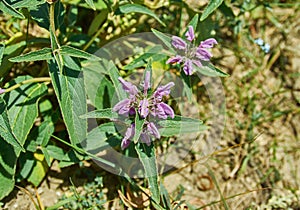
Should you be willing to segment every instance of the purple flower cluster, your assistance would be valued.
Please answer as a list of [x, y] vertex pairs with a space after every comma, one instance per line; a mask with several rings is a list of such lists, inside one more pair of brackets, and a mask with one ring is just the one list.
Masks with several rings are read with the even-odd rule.
[[213, 47], [217, 42], [215, 39], [211, 38], [207, 39], [204, 41], [202, 41], [198, 47], [196, 46], [192, 43], [195, 38], [194, 30], [192, 26], [188, 26], [188, 30], [185, 34], [186, 38], [189, 42], [184, 41], [183, 39], [177, 36], [172, 36], [172, 43], [173, 47], [179, 50], [180, 55], [176, 55], [167, 60], [167, 64], [184, 63], [183, 70], [184, 71], [186, 75], [192, 75], [193, 71], [193, 65], [195, 65], [199, 67], [203, 67], [201, 61], [209, 61], [212, 56], [212, 55], [208, 50], [208, 49]]
[[[151, 136], [155, 138], [161, 138], [157, 127], [154, 123], [149, 121], [150, 116], [159, 118], [160, 119], [167, 119], [167, 117], [174, 118], [174, 112], [172, 108], [167, 104], [162, 101], [163, 97], [170, 95], [170, 90], [174, 85], [173, 81], [163, 86], [159, 86], [151, 95], [148, 92], [151, 87], [150, 80], [150, 73], [148, 70], [145, 75], [145, 78], [142, 84], [143, 90], [139, 91], [137, 87], [131, 83], [124, 80], [123, 78], [119, 77], [119, 80], [122, 85], [122, 88], [130, 95], [125, 99], [119, 102], [113, 107], [113, 111], [114, 111], [121, 115], [125, 115], [130, 116], [138, 114], [142, 118], [146, 119], [144, 125], [141, 135], [141, 141], [149, 145], [151, 144]], [[133, 123], [127, 130], [121, 144], [122, 150], [129, 146], [130, 142], [133, 137], [135, 133], [135, 124]]]

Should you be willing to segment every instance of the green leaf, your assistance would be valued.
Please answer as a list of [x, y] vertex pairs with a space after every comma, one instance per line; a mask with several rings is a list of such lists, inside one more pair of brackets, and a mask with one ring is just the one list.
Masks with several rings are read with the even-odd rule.
[[[4, 95], [4, 99], [7, 105], [7, 113], [10, 125], [13, 132], [18, 141], [23, 146], [29, 132], [32, 127], [37, 116], [38, 116], [37, 103], [40, 98], [41, 97], [46, 94], [47, 88], [44, 84], [25, 84], [15, 90]], [[7, 195], [13, 190], [14, 184], [14, 176], [16, 168], [16, 163], [21, 151], [18, 147], [14, 147], [10, 144], [8, 144], [0, 135], [0, 166], [1, 170], [0, 177], [0, 200]], [[9, 85], [12, 85], [31, 78], [32, 77], [26, 76], [21, 76], [10, 82]]]
[[5, 46], [4, 43], [0, 43], [0, 67], [2, 62], [4, 51]]
[[85, 60], [85, 62], [82, 62], [83, 68], [84, 80], [85, 84], [86, 92], [90, 101], [92, 105], [98, 109], [102, 109], [107, 108], [112, 106], [112, 102], [115, 92], [115, 88], [114, 88], [112, 83], [106, 76], [107, 71], [103, 69], [102, 73], [101, 64], [100, 66], [98, 62], [93, 62]]
[[34, 61], [47, 60], [52, 59], [52, 52], [51, 48], [43, 48], [43, 49], [27, 53], [27, 54], [22, 55], [15, 57], [9, 59], [9, 61], [14, 62], [29, 62]]
[[158, 121], [158, 125], [162, 128], [159, 129], [161, 136], [165, 136], [168, 137], [180, 134], [190, 133], [199, 132], [206, 130], [208, 127], [204, 125], [202, 121], [197, 119], [190, 118], [179, 116], [175, 116], [174, 119], [168, 118], [170, 119]]
[[203, 66], [201, 67], [197, 67], [199, 66], [193, 65], [193, 66], [197, 73], [204, 74], [202, 75], [213, 77], [226, 77], [230, 76], [228, 74], [223, 72], [218, 68], [212, 65], [211, 63], [202, 61]]
[[148, 8], [138, 4], [127, 4], [119, 7], [119, 9], [122, 13], [126, 14], [131, 13], [140, 13], [148, 15], [152, 17], [158, 21], [161, 25], [165, 26], [165, 25], [157, 15], [149, 9]]
[[154, 145], [148, 146], [147, 145], [142, 143], [139, 143], [135, 145], [135, 149], [139, 157], [139, 159], [142, 163], [145, 170], [145, 175], [148, 181], [148, 190], [149, 188], [151, 193], [151, 197], [157, 205], [160, 203], [160, 193], [158, 181], [158, 176], [156, 160], [155, 151]]
[[11, 71], [11, 67], [15, 64], [11, 62], [10, 63], [9, 58], [11, 58], [20, 55], [26, 46], [26, 41], [21, 41], [16, 44], [8, 45], [5, 46], [4, 53], [1, 65], [0, 66], [0, 78], [3, 77]]
[[167, 190], [162, 183], [160, 183], [160, 187], [162, 202], [164, 204], [164, 208], [167, 209], [172, 209], [172, 207], [170, 202], [170, 198], [169, 194]]
[[200, 21], [201, 21], [205, 20], [208, 16], [222, 4], [223, 0], [210, 0], [202, 15], [201, 16]]
[[186, 95], [189, 102], [193, 101], [192, 100], [193, 92], [192, 93], [191, 77], [187, 75], [182, 71], [180, 71], [181, 78], [183, 85], [183, 91], [185, 95]]
[[119, 101], [123, 100], [123, 99], [127, 98], [127, 94], [126, 93], [123, 89], [121, 85], [121, 84], [118, 79], [120, 76], [119, 72], [117, 68], [112, 61], [101, 60], [103, 61], [99, 63], [101, 63], [103, 67], [103, 68], [107, 70], [110, 77], [112, 81], [116, 91]]
[[72, 144], [76, 145], [86, 138], [87, 130], [87, 119], [81, 119], [79, 116], [86, 114], [87, 110], [86, 95], [84, 85], [83, 75], [79, 71], [69, 68], [67, 64], [66, 67], [65, 65], [63, 74], [60, 74], [56, 65], [53, 59], [52, 60], [48, 60], [48, 64], [52, 81], [53, 86], [58, 100], [62, 115]]
[[23, 0], [15, 2], [14, 2], [12, 6], [15, 8], [36, 8], [37, 6], [45, 3], [45, 0]]
[[152, 58], [152, 60], [160, 60], [164, 59], [167, 55], [163, 53], [162, 54], [163, 48], [161, 45], [157, 45], [150, 48], [150, 49], [137, 58], [136, 58], [130, 63], [125, 66], [124, 65], [124, 70], [130, 70], [143, 66], [147, 63], [147, 59]]
[[[134, 143], [137, 143], [139, 139], [142, 132], [145, 121], [145, 118], [142, 118], [138, 115], [140, 114], [136, 114], [135, 119], [135, 133], [132, 140], [133, 140]], [[136, 113], [138, 113], [138, 112], [136, 109]]]
[[25, 16], [21, 13], [18, 11], [4, 0], [1, 0], [0, 3], [0, 10], [7, 14], [12, 15], [10, 16], [16, 17], [21, 19], [25, 19]]
[[90, 112], [89, 112], [85, 114], [80, 116], [80, 118], [84, 118], [82, 119], [89, 118], [97, 118], [102, 119], [100, 118], [109, 119], [114, 119], [118, 118], [118, 114], [117, 113], [112, 111], [112, 108], [106, 108], [108, 109], [97, 110]]
[[1, 97], [0, 99], [0, 136], [8, 143], [15, 147], [16, 147], [24, 152], [25, 152], [24, 148], [16, 138], [12, 132], [12, 130], [10, 126], [5, 103]]
[[89, 132], [87, 137], [85, 141], [83, 142], [82, 143], [83, 148], [88, 152], [95, 154], [104, 150], [108, 147], [111, 147], [119, 145], [121, 141], [122, 137], [119, 135], [114, 123], [110, 122], [110, 123], [101, 124], [101, 125], [95, 128]]
[[89, 27], [88, 33], [86, 33], [90, 36], [91, 36], [96, 33], [107, 18], [108, 14], [108, 9], [104, 9], [99, 12], [99, 13], [93, 20]]
[[50, 34], [51, 48], [53, 52], [54, 59], [58, 67], [60, 73], [62, 74], [63, 71], [64, 61], [61, 54], [60, 53], [60, 49], [59, 51], [60, 46], [54, 32], [53, 32], [51, 28], [50, 29]]
[[172, 43], [171, 45], [172, 39], [170, 36], [165, 35], [165, 34], [154, 29], [151, 29], [155, 36], [159, 38], [168, 48], [169, 51], [170, 49], [170, 53], [175, 54], [176, 52], [173, 48]]
[[33, 168], [27, 179], [30, 182], [36, 187], [41, 183], [45, 176], [49, 168], [45, 160], [45, 156], [42, 154], [35, 153], [34, 155], [35, 159], [35, 163]]
[[[30, 14], [32, 19], [36, 21], [39, 26], [46, 29], [47, 30], [49, 30], [50, 23], [49, 20], [49, 5], [45, 0], [43, 4], [40, 4], [35, 7], [29, 8], [30, 10]], [[55, 15], [54, 13], [55, 21], [55, 27], [56, 29], [61, 28], [59, 29], [63, 30], [64, 24], [65, 9], [63, 4], [61, 1], [57, 1], [55, 4]]]
[[1, 170], [0, 177], [0, 200], [1, 200], [6, 196], [13, 190], [14, 186], [14, 177], [16, 168], [17, 158], [17, 154], [20, 150], [16, 148], [14, 148], [11, 144], [7, 143], [0, 135], [0, 166]]
[[61, 55], [67, 55], [71, 57], [82, 58], [89, 60], [91, 60], [98, 61], [102, 59], [94, 55], [78, 49], [74, 48], [73, 47], [64, 45], [65, 46], [61, 46], [60, 51]]
[[93, 2], [93, 0], [85, 0], [86, 3], [94, 10], [96, 10], [96, 8]]
[[54, 133], [55, 127], [53, 122], [51, 119], [51, 118], [44, 121], [38, 126], [36, 130], [37, 130], [36, 143], [39, 145], [43, 146], [43, 147], [47, 145], [50, 139], [52, 134]]
[[[24, 145], [26, 139], [33, 125], [35, 120], [38, 115], [38, 109], [37, 104], [40, 98], [44, 96], [47, 92], [47, 88], [45, 84], [41, 83], [31, 83], [29, 84], [25, 84], [13, 91], [4, 94], [4, 99], [6, 102], [7, 106], [9, 121], [13, 132], [21, 145]], [[9, 86], [13, 85], [32, 78], [33, 77], [27, 76], [21, 76], [10, 82], [9, 81]]]

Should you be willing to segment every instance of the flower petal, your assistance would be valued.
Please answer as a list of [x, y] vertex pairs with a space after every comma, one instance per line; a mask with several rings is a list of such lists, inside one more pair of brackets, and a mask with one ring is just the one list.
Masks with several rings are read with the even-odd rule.
[[121, 146], [122, 150], [123, 150], [128, 147], [131, 141], [129, 140], [133, 137], [135, 133], [135, 125], [134, 123], [128, 128], [127, 128], [124, 138], [122, 140]]
[[147, 94], [147, 91], [150, 87], [151, 86], [150, 81], [150, 71], [147, 71], [145, 75], [145, 77], [143, 85], [144, 89], [144, 93]]
[[159, 86], [156, 91], [155, 91], [153, 95], [154, 95], [155, 99], [156, 98], [160, 101], [161, 101], [163, 96], [165, 96], [169, 95], [171, 90], [170, 89], [175, 85], [174, 82], [169, 82], [169, 83], [163, 86]]
[[138, 92], [138, 90], [136, 86], [131, 83], [126, 81], [121, 77], [118, 78], [118, 79], [121, 83], [122, 84], [122, 88], [131, 95], [136, 95]]
[[123, 139], [121, 143], [121, 149], [124, 150], [125, 149], [130, 145], [131, 141], [128, 139]]
[[145, 133], [141, 133], [141, 137], [140, 135], [141, 139], [141, 142], [146, 143], [149, 147], [151, 144], [151, 139], [149, 135]]
[[141, 117], [145, 118], [147, 117], [149, 113], [149, 109], [148, 106], [149, 104], [148, 99], [144, 98], [144, 99], [140, 101], [139, 108], [139, 112], [141, 116]]
[[147, 124], [147, 131], [153, 136], [158, 139], [161, 137], [159, 132], [156, 126], [153, 122], [151, 122]]
[[183, 69], [186, 75], [192, 75], [193, 71], [193, 65], [191, 64], [193, 64], [191, 60], [189, 59], [188, 58], [184, 64], [184, 65]]
[[213, 44], [218, 44], [216, 40], [213, 38], [209, 38], [209, 39], [204, 40], [206, 41], [202, 41], [199, 47], [202, 48], [211, 48], [215, 45]]
[[207, 50], [203, 48], [199, 48], [201, 47], [197, 48], [196, 57], [198, 57], [200, 60], [209, 61], [212, 56], [212, 54]]
[[119, 112], [118, 113], [123, 115], [124, 114], [128, 114], [130, 110], [130, 108], [131, 100], [129, 99], [125, 99], [119, 102], [114, 106], [112, 110], [115, 112]]
[[163, 109], [166, 115], [171, 116], [169, 117], [174, 118], [175, 117], [173, 109], [167, 104], [163, 102], [161, 102], [160, 105]]
[[176, 56], [169, 58], [166, 63], [168, 64], [172, 63], [171, 64], [177, 63], [181, 63], [183, 59], [181, 56], [177, 55]]
[[0, 89], [0, 95], [6, 92], [6, 90], [1, 88]]
[[202, 61], [196, 60], [192, 60], [193, 63], [199, 67], [202, 67], [203, 66], [201, 62]]
[[172, 36], [172, 45], [177, 49], [183, 50], [186, 49], [187, 45], [185, 41], [179, 37], [175, 36]]
[[187, 37], [187, 41], [188, 39], [191, 43], [193, 41], [195, 37], [194, 30], [192, 26], [188, 26], [188, 30], [185, 35]]

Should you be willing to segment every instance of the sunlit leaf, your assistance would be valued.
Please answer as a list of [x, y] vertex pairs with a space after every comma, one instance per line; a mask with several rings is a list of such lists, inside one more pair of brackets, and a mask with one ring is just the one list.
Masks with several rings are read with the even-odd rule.
[[0, 3], [0, 10], [7, 14], [12, 15], [10, 16], [16, 17], [22, 19], [24, 19], [25, 18], [23, 14], [18, 11], [8, 3], [4, 0], [1, 0]]
[[15, 57], [9, 59], [9, 61], [14, 62], [27, 62], [34, 61], [47, 60], [52, 59], [52, 52], [51, 48], [43, 48], [43, 49], [35, 51], [30, 52], [23, 55], [22, 55]]
[[158, 22], [164, 26], [166, 26], [165, 25], [157, 15], [149, 9], [148, 8], [138, 4], [127, 4], [119, 7], [119, 9], [122, 13], [126, 14], [131, 13], [140, 13], [148, 15], [152, 17], [158, 21]]
[[223, 0], [210, 0], [202, 15], [201, 16], [200, 21], [201, 21], [205, 20], [208, 16], [222, 4]]

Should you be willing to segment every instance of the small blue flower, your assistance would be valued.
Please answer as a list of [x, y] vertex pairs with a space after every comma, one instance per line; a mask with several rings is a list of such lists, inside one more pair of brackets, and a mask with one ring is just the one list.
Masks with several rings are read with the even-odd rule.
[[254, 44], [255, 43], [260, 46], [261, 46], [265, 43], [264, 42], [261, 38], [258, 38], [254, 40]]
[[265, 53], [269, 53], [270, 49], [270, 45], [268, 43], [264, 43], [264, 41], [260, 38], [258, 38], [254, 40], [254, 44], [255, 43], [260, 46], [260, 47]]

